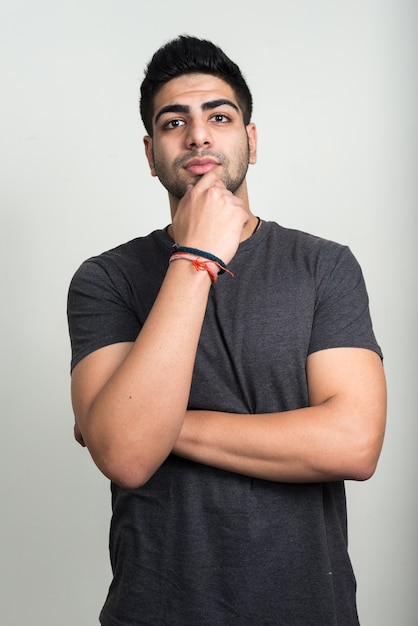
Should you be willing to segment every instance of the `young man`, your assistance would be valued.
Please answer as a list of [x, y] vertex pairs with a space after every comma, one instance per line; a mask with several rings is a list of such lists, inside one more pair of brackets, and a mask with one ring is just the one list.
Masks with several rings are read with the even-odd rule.
[[149, 64], [141, 89], [141, 113], [148, 134], [144, 140], [149, 167], [168, 191], [172, 219], [168, 228], [131, 241], [84, 263], [72, 279], [68, 307], [73, 352], [72, 387], [76, 439], [88, 448], [97, 466], [112, 482], [113, 514], [110, 547], [114, 578], [100, 618], [103, 626], [127, 625], [348, 626], [358, 624], [354, 579], [348, 555], [344, 479], [364, 480], [373, 475], [382, 445], [385, 419], [385, 385], [380, 351], [373, 334], [361, 270], [347, 247], [258, 219], [250, 210], [246, 182], [247, 165], [256, 162], [256, 128], [251, 122], [252, 97], [238, 67], [213, 43], [182, 36], [158, 50]]

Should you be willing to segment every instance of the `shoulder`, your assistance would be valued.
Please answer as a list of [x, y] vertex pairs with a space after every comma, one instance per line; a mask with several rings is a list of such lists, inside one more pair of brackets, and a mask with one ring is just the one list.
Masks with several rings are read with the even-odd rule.
[[284, 227], [275, 222], [264, 222], [264, 242], [260, 242], [268, 254], [276, 255], [296, 267], [302, 266], [313, 274], [325, 274], [331, 272], [338, 265], [345, 264], [358, 268], [358, 263], [348, 245], [324, 238], [318, 235], [295, 229]]
[[292, 247], [296, 247], [304, 251], [321, 251], [323, 250], [331, 252], [333, 251], [338, 252], [347, 249], [347, 245], [322, 237], [322, 236], [297, 229], [285, 227], [275, 222], [265, 222], [268, 237], [278, 241], [282, 244]]
[[170, 253], [170, 239], [165, 231], [155, 231], [146, 237], [139, 237], [84, 261], [74, 274], [69, 287], [67, 302], [67, 314], [72, 347], [72, 367], [88, 354], [110, 344], [134, 341], [154, 302], [167, 267]]
[[70, 290], [78, 281], [93, 281], [95, 284], [108, 281], [123, 281], [131, 272], [140, 273], [142, 268], [147, 269], [150, 265], [158, 263], [160, 259], [165, 260], [169, 254], [171, 241], [166, 232], [162, 230], [157, 230], [145, 236], [135, 238], [83, 261], [74, 274], [70, 286]]

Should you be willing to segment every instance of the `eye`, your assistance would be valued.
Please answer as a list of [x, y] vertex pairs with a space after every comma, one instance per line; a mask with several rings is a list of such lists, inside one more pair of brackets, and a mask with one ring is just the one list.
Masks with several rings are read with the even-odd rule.
[[174, 119], [169, 121], [163, 126], [164, 130], [169, 130], [177, 128], [185, 124], [184, 120], [178, 119]]
[[217, 123], [226, 123], [230, 121], [231, 121], [229, 116], [225, 115], [226, 114], [216, 113], [218, 114], [213, 115], [211, 119]]

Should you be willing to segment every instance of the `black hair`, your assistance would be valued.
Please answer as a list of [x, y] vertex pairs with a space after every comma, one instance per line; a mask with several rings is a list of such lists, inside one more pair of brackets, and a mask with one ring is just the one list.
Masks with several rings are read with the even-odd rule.
[[251, 121], [252, 107], [252, 96], [247, 84], [238, 66], [217, 46], [210, 41], [189, 36], [182, 35], [165, 44], [155, 52], [145, 71], [145, 77], [141, 85], [140, 111], [142, 119], [148, 135], [153, 136], [153, 109], [155, 95], [164, 84], [175, 78], [186, 74], [197, 73], [203, 73], [213, 75], [225, 81], [233, 90], [243, 113], [244, 124], [247, 125]]

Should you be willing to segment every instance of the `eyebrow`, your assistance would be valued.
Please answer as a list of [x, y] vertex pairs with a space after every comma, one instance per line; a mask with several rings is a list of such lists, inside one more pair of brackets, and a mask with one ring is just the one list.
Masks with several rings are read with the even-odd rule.
[[[157, 114], [155, 118], [154, 123], [156, 123], [160, 118], [160, 117], [166, 113], [183, 113], [187, 114], [190, 113], [190, 108], [188, 105], [176, 104], [171, 104], [162, 108]], [[201, 110], [211, 110], [226, 105], [232, 107], [235, 111], [239, 112], [239, 107], [233, 102], [227, 99], [222, 98], [211, 101], [206, 102], [201, 105]]]

